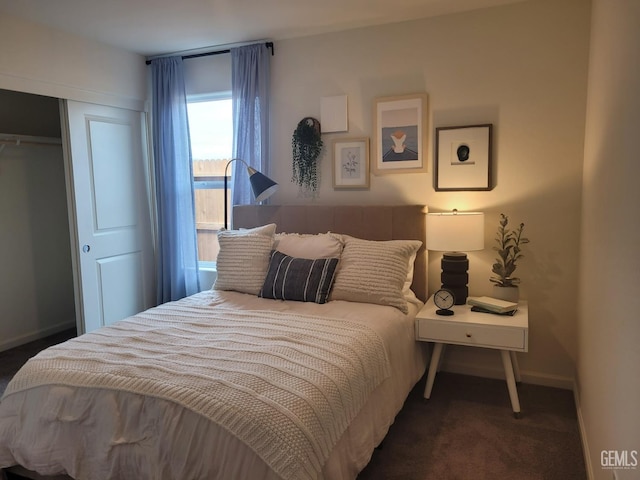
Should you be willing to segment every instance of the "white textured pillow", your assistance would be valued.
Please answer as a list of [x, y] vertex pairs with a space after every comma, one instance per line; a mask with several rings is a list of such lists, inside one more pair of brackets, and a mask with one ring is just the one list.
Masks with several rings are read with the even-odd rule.
[[408, 278], [409, 268], [409, 262], [423, 243], [415, 240], [370, 241], [344, 236], [345, 244], [335, 278], [331, 299], [394, 306], [404, 313], [408, 312], [407, 300], [405, 296], [404, 287]]
[[343, 248], [343, 243], [342, 236], [333, 233], [315, 234], [277, 233], [275, 237], [274, 249], [292, 257], [308, 259], [333, 258], [339, 258]]
[[256, 295], [258, 294], [264, 282], [268, 268], [270, 255], [274, 241], [273, 236], [276, 227], [275, 223], [253, 229], [239, 230], [223, 230], [218, 233], [218, 240], [220, 248], [217, 258], [217, 277], [212, 289], [218, 290], [231, 290]]

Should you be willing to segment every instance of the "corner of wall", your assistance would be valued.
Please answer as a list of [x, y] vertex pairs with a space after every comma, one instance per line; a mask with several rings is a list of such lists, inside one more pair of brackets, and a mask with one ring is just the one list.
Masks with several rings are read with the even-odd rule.
[[594, 478], [587, 435], [587, 431], [581, 406], [580, 397], [579, 380], [576, 376], [573, 383], [573, 392], [578, 422], [578, 426], [581, 440], [586, 471], [588, 480], [592, 480]]

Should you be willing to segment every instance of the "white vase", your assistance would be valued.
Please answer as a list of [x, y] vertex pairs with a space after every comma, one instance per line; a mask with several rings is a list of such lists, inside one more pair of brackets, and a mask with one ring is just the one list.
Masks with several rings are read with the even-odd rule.
[[492, 297], [495, 298], [511, 302], [517, 303], [519, 299], [519, 288], [516, 286], [509, 287], [505, 287], [497, 285], [493, 285], [493, 290]]

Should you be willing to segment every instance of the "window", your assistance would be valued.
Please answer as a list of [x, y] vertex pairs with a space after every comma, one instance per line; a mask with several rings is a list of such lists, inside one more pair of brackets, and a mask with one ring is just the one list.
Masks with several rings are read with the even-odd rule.
[[[199, 260], [202, 266], [215, 261], [219, 250], [216, 233], [224, 226], [224, 172], [227, 162], [232, 158], [233, 130], [231, 92], [222, 94], [190, 97], [187, 103], [194, 176], [196, 224]], [[231, 185], [229, 181], [229, 195], [231, 190]]]

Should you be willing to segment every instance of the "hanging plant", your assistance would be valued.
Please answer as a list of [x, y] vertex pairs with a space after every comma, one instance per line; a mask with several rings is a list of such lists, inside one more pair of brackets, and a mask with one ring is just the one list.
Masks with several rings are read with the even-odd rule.
[[321, 152], [323, 145], [321, 137], [320, 123], [317, 119], [310, 117], [304, 117], [298, 124], [293, 134], [292, 140], [293, 156], [293, 168], [292, 181], [302, 187], [306, 188], [315, 192], [318, 188], [317, 169], [317, 160]]

